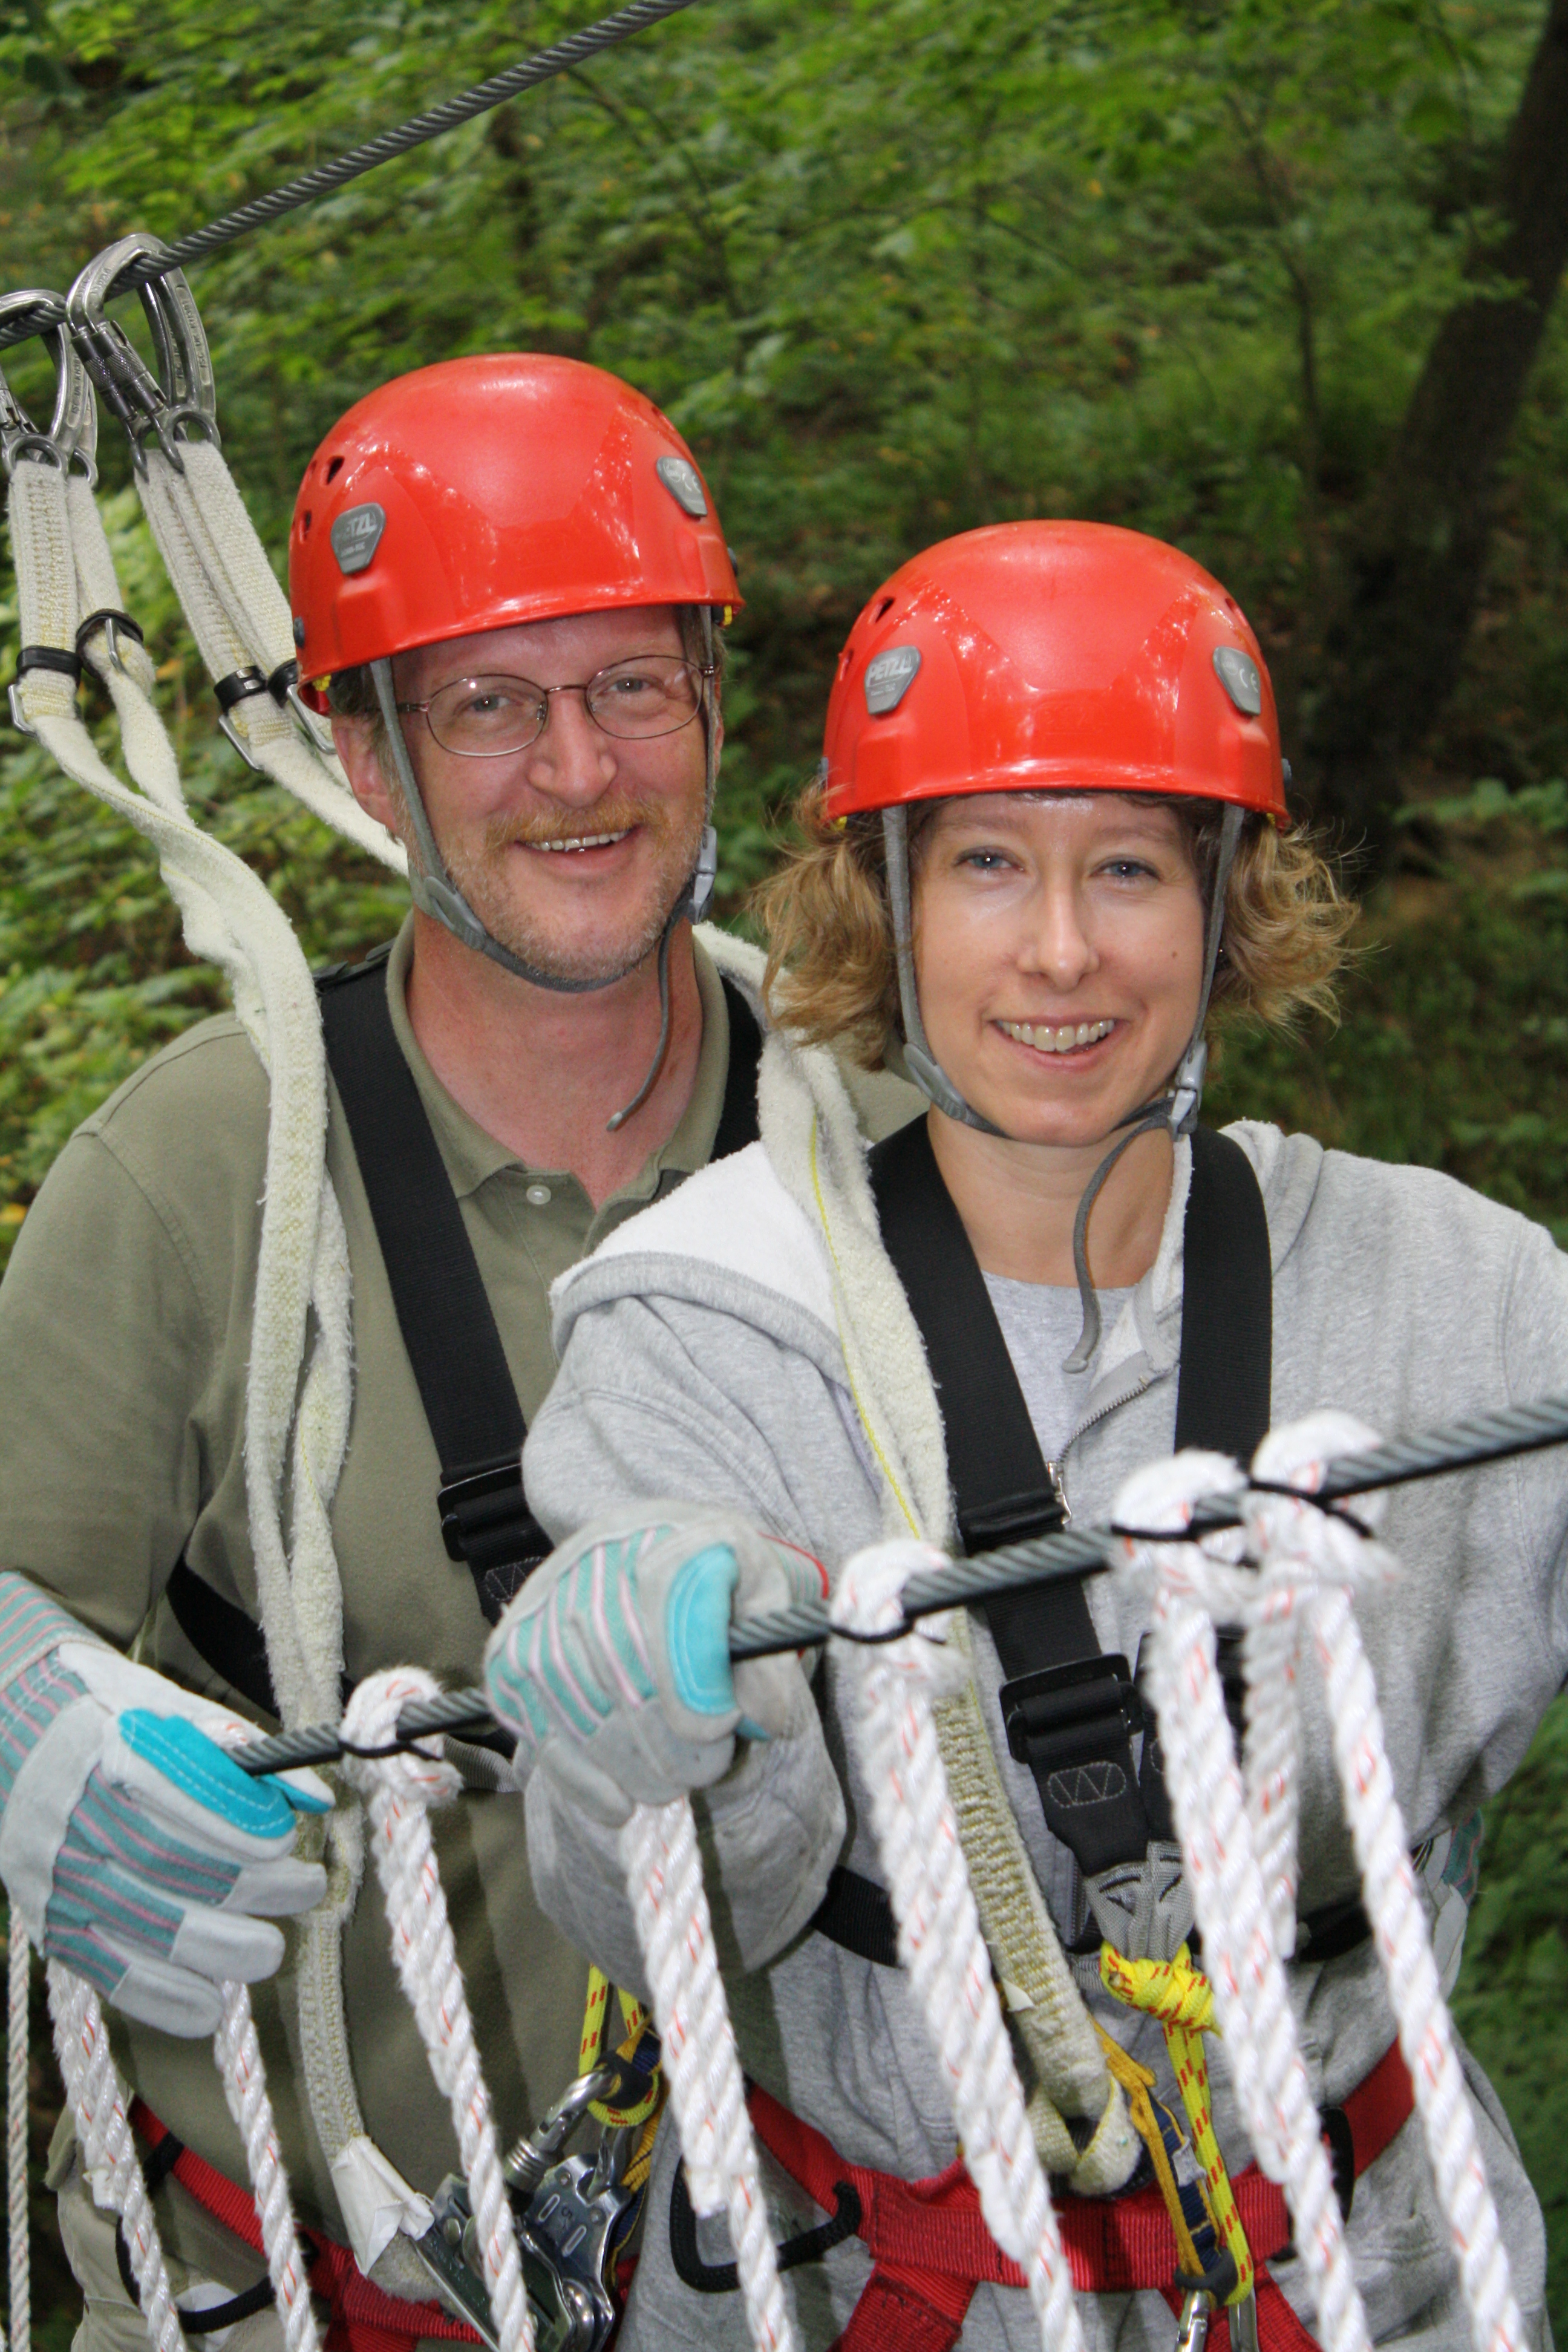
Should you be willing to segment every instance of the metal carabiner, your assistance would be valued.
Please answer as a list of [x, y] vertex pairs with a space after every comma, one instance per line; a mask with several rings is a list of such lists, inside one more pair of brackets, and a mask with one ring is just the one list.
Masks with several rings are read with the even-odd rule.
[[0, 463], [8, 476], [18, 457], [25, 455], [66, 469], [79, 460], [89, 481], [96, 480], [97, 408], [91, 383], [68, 332], [65, 299], [53, 290], [33, 288], [0, 297], [0, 322], [22, 314], [42, 315], [37, 331], [57, 367], [57, 388], [53, 416], [47, 433], [35, 428], [0, 372]]
[[507, 2156], [502, 2171], [509, 2189], [526, 2197], [531, 2196], [592, 2104], [604, 2098], [617, 2087], [621, 2070], [612, 2063], [603, 2063], [572, 2082], [532, 2132], [522, 2137]]
[[184, 274], [175, 268], [137, 288], [153, 339], [159, 373], [149, 370], [121, 327], [103, 314], [116, 278], [132, 260], [157, 259], [169, 250], [163, 239], [137, 231], [104, 249], [80, 272], [67, 299], [68, 330], [89, 373], [129, 435], [136, 470], [145, 472], [144, 444], [151, 435], [177, 471], [184, 471], [176, 439], [177, 428], [196, 429], [216, 443], [216, 387], [205, 330]]

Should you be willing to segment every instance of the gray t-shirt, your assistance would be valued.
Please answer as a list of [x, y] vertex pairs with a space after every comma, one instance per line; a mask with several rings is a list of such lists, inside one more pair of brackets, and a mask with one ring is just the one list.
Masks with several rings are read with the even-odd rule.
[[[1091, 1385], [1092, 1368], [1068, 1374], [1063, 1364], [1077, 1344], [1082, 1326], [1082, 1305], [1078, 1288], [1031, 1283], [986, 1273], [984, 1277], [1044, 1457], [1048, 1462], [1058, 1460], [1078, 1424]], [[1102, 1332], [1111, 1331], [1131, 1290], [1124, 1289], [1099, 1291]]]

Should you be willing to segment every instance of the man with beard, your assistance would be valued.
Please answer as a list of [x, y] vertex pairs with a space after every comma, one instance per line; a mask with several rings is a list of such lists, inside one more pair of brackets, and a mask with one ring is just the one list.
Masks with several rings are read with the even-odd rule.
[[[656, 407], [617, 380], [570, 361], [507, 354], [447, 362], [389, 383], [348, 412], [306, 469], [290, 540], [290, 584], [305, 700], [326, 710], [354, 793], [408, 848], [413, 910], [390, 949], [320, 980], [331, 1087], [327, 1162], [346, 1229], [355, 1350], [354, 1414], [330, 1516], [342, 1584], [344, 1680], [407, 1662], [457, 1685], [475, 1682], [489, 1625], [548, 1546], [521, 1497], [518, 1452], [552, 1378], [548, 1286], [626, 1216], [753, 1135], [761, 955], [713, 931], [693, 932], [712, 882], [721, 627], [739, 601], [730, 556], [691, 453]], [[207, 1021], [152, 1060], [72, 1137], [26, 1219], [0, 1304], [0, 1869], [23, 1916], [109, 2000], [178, 2298], [239, 2352], [280, 2352], [281, 2331], [243, 2233], [245, 2155], [205, 2045], [225, 1978], [249, 1979], [300, 2217], [336, 2245], [314, 2273], [351, 2352], [387, 2352], [445, 2333], [408, 2244], [456, 2156], [447, 2114], [392, 1970], [379, 1901], [342, 1885], [342, 1995], [304, 1997], [308, 1969], [268, 1918], [310, 1907], [324, 1877], [294, 1846], [283, 1797], [264, 1821], [222, 1790], [193, 1691], [269, 1721], [274, 1709], [247, 1516], [243, 1433], [268, 1108], [266, 1077], [235, 1020]], [[535, 1906], [519, 1818], [492, 1754], [455, 1747], [468, 1792], [442, 1817], [442, 1873], [499, 2124], [509, 2139], [535, 2123], [579, 2071], [588, 1971]], [[146, 2333], [67, 2122], [53, 2151], [62, 2234], [88, 2306], [79, 2352], [141, 2352]], [[911, 1115], [915, 1098], [887, 1080], [863, 1098], [874, 1132]], [[146, 1748], [150, 1720], [175, 1721], [187, 1748]], [[343, 2248], [388, 2292], [373, 2305]]]

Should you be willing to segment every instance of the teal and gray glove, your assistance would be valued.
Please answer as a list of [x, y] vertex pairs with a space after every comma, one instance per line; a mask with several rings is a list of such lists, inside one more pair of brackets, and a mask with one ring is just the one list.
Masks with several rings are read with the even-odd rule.
[[254, 1727], [130, 1661], [91, 1635], [18, 1574], [0, 1570], [0, 1877], [33, 1942], [90, 1982], [124, 2014], [179, 2036], [210, 2035], [220, 2022], [222, 1982], [266, 1979], [281, 1964], [285, 1941], [271, 1919], [309, 1910], [326, 1891], [321, 1867], [292, 1858], [296, 1812], [330, 1810], [330, 1790], [308, 1769], [272, 1779], [247, 1777], [217, 1742], [255, 1736]]
[[813, 1706], [803, 1668], [794, 1655], [731, 1664], [728, 1643], [730, 1619], [824, 1597], [826, 1575], [811, 1555], [756, 1530], [733, 1510], [645, 1502], [592, 1522], [542, 1562], [504, 1615], [487, 1646], [485, 1674], [490, 1706], [520, 1740], [515, 1769], [522, 1780], [537, 1765], [596, 1819], [618, 1826], [637, 1802], [661, 1803], [720, 1780], [732, 1761], [736, 1735], [754, 1740], [789, 1735]]

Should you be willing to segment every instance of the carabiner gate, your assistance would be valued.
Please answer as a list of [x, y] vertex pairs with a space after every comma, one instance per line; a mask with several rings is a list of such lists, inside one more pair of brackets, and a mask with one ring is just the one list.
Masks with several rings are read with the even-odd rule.
[[97, 410], [92, 385], [67, 331], [67, 306], [62, 297], [49, 289], [30, 289], [0, 297], [0, 323], [24, 313], [38, 318], [37, 331], [56, 365], [57, 387], [53, 415], [47, 432], [38, 430], [25, 413], [0, 371], [0, 462], [8, 477], [18, 458], [25, 456], [68, 469], [79, 460], [89, 482], [96, 480]]
[[163, 241], [145, 232], [135, 232], [104, 249], [79, 274], [66, 301], [69, 331], [89, 375], [127, 431], [136, 470], [145, 472], [145, 443], [151, 436], [177, 471], [184, 472], [177, 438], [181, 427], [217, 442], [215, 382], [205, 332], [184, 273], [174, 268], [137, 287], [153, 339], [159, 373], [150, 372], [121, 327], [103, 314], [118, 277], [134, 260], [159, 260], [169, 249]]

